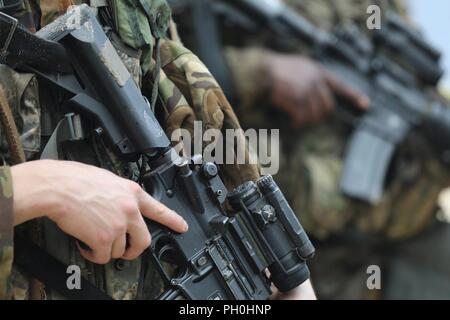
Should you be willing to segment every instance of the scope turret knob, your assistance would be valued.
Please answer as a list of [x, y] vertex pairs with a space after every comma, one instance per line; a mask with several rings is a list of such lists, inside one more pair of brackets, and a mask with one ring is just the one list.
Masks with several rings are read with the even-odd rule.
[[218, 174], [218, 170], [217, 166], [213, 163], [212, 162], [208, 162], [204, 164], [202, 169], [204, 174], [205, 178], [210, 179], [214, 178]]

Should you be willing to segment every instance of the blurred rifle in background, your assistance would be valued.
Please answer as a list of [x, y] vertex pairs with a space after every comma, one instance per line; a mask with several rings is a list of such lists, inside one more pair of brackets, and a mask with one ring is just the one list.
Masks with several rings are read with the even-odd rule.
[[337, 99], [338, 103], [337, 116], [354, 128], [348, 143], [340, 186], [343, 193], [353, 198], [372, 203], [379, 201], [382, 195], [391, 161], [398, 146], [412, 130], [419, 130], [441, 154], [444, 161], [449, 161], [450, 135], [450, 110], [443, 100], [428, 92], [435, 87], [444, 73], [439, 64], [441, 54], [426, 42], [421, 34], [405, 23], [401, 17], [392, 13], [387, 13], [381, 29], [372, 31], [370, 36], [362, 33], [354, 26], [338, 29], [333, 33], [327, 33], [315, 27], [311, 23], [278, 0], [221, 0], [217, 1], [201, 0], [170, 0], [175, 10], [183, 6], [191, 7], [192, 15], [203, 14], [203, 21], [210, 21], [210, 26], [199, 31], [207, 35], [200, 38], [199, 44], [204, 43], [197, 52], [220, 81], [228, 81], [224, 61], [218, 62], [220, 43], [212, 38], [221, 38], [217, 28], [211, 21], [220, 18], [223, 23], [236, 27], [251, 34], [264, 34], [269, 36], [271, 45], [279, 48], [294, 40], [310, 49], [311, 57], [318, 61], [339, 79], [371, 98], [371, 106], [368, 112], [355, 113], [354, 108], [349, 108], [348, 102]]

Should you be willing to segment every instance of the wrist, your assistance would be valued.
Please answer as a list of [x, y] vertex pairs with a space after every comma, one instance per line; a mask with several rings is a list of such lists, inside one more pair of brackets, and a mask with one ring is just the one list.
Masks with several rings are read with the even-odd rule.
[[292, 294], [301, 300], [317, 300], [317, 298], [315, 292], [311, 283], [311, 280], [308, 280], [296, 288], [292, 290]]
[[29, 162], [11, 167], [11, 171], [13, 184], [14, 202], [14, 226], [36, 218], [47, 216], [50, 218], [62, 212], [63, 206], [54, 187], [55, 179], [51, 178], [50, 161], [46, 160]]
[[275, 287], [273, 291], [274, 293], [271, 299], [280, 300], [317, 300], [317, 298], [313, 288], [310, 280], [307, 280], [302, 284], [295, 288], [289, 291], [285, 292], [280, 292]]

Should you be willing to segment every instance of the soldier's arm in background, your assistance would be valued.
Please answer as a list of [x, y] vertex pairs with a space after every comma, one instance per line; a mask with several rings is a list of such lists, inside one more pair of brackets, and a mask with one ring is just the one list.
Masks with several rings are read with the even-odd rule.
[[344, 98], [353, 105], [361, 109], [366, 109], [369, 105], [369, 99], [364, 95], [357, 92], [336, 78], [318, 64], [307, 57], [299, 54], [286, 54], [274, 52], [263, 48], [248, 48], [244, 49], [226, 48], [225, 56], [231, 71], [236, 91], [242, 103], [243, 108], [250, 108], [262, 97], [267, 98], [270, 104], [286, 113], [292, 118], [294, 128], [318, 122], [335, 109], [335, 95]]
[[[298, 54], [285, 54], [268, 50], [262, 47], [248, 48], [226, 48], [225, 54], [235, 86], [235, 91], [239, 97], [245, 110], [253, 105], [263, 96], [268, 99], [274, 107], [280, 108], [291, 116], [296, 126], [315, 123], [334, 110], [335, 106], [335, 95], [349, 100], [350, 104], [363, 109], [367, 108], [369, 104], [368, 98], [360, 93], [356, 92], [324, 70], [316, 63], [307, 57], [308, 48], [298, 47]], [[372, 4], [373, 0], [367, 0], [357, 4], [346, 1], [314, 0], [285, 0], [284, 2], [290, 6], [313, 24], [326, 31], [331, 32], [336, 25], [344, 25], [349, 23], [359, 25], [366, 25], [365, 9]], [[391, 1], [382, 4], [383, 8], [391, 5]], [[399, 1], [392, 1], [400, 7]]]

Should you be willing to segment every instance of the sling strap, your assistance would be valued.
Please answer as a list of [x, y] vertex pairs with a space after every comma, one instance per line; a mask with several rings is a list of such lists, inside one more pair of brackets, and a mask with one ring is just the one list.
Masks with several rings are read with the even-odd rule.
[[12, 113], [11, 109], [6, 96], [2, 87], [0, 85], [0, 122], [4, 130], [4, 132], [10, 151], [10, 155], [12, 164], [17, 164], [25, 162], [25, 154], [21, 144], [19, 133], [14, 121], [14, 117]]
[[49, 159], [58, 160], [62, 158], [60, 158], [59, 147], [62, 142], [69, 141], [76, 141], [83, 140], [85, 137], [81, 121], [80, 115], [72, 113], [67, 113], [64, 118], [60, 120], [43, 150], [41, 154], [41, 159]]
[[56, 259], [32, 242], [16, 234], [14, 238], [14, 264], [27, 274], [39, 280], [48, 287], [56, 291], [68, 299], [73, 300], [112, 300], [112, 297], [101, 290], [82, 277], [80, 279], [80, 289], [69, 289], [67, 283], [67, 279], [71, 275], [67, 273], [67, 266]]

